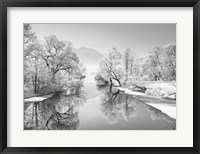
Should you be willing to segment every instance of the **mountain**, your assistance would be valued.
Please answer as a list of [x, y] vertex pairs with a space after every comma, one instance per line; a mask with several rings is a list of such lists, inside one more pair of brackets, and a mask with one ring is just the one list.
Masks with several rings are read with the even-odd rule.
[[103, 56], [103, 55], [97, 52], [96, 50], [84, 47], [82, 47], [78, 49], [74, 49], [74, 50], [79, 58], [81, 62], [82, 62], [86, 65], [98, 65], [101, 60]]

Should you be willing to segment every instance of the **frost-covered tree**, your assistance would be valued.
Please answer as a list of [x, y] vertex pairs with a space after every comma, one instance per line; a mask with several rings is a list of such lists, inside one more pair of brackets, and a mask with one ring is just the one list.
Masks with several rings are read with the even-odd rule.
[[131, 59], [132, 61], [131, 52], [130, 48], [127, 48], [124, 53], [124, 63], [125, 71], [126, 79], [127, 79], [130, 71], [131, 69], [132, 63]]
[[24, 45], [24, 82], [27, 83], [30, 79], [30, 65], [29, 67], [30, 56], [31, 52], [37, 49], [37, 44], [36, 46], [34, 42], [37, 40], [35, 39], [37, 39], [35, 34], [36, 33], [32, 32], [32, 28], [30, 24], [25, 24], [23, 25], [24, 37], [24, 43], [23, 41]]
[[125, 72], [126, 78], [128, 78], [128, 76], [137, 76], [139, 72], [138, 60], [135, 53], [129, 48], [127, 48], [124, 53], [123, 57]]
[[141, 85], [137, 79], [137, 77], [139, 74], [139, 69], [138, 62], [135, 56], [131, 50], [129, 48], [122, 54], [115, 48], [114, 48], [108, 53], [107, 57], [106, 55], [102, 61], [101, 60], [99, 71], [96, 76], [95, 78], [97, 82], [98, 85], [105, 85], [109, 84], [110, 86], [110, 90], [112, 90], [112, 85], [119, 86], [132, 87], [133, 90], [138, 91], [144, 92], [147, 89], [142, 85]]
[[37, 40], [36, 33], [32, 32], [31, 24], [24, 24], [24, 84], [26, 91], [32, 91], [36, 94], [43, 93], [48, 93], [54, 91], [59, 91], [65, 88], [74, 87], [80, 87], [82, 84], [82, 79], [84, 78], [85, 68], [79, 61], [79, 59], [76, 54], [72, 50], [72, 46], [70, 42], [60, 41], [56, 36], [52, 35], [46, 37], [44, 42]]
[[100, 66], [99, 71], [96, 77], [96, 80], [101, 79], [108, 83], [112, 86], [114, 84], [120, 86], [122, 85], [121, 80], [122, 79], [124, 74], [122, 62], [122, 55], [116, 48], [112, 48], [108, 55], [104, 57], [104, 59], [100, 62]]
[[41, 57], [42, 47], [40, 43], [37, 39], [36, 34], [35, 32], [32, 32], [32, 28], [30, 24], [24, 24], [24, 83], [25, 87], [29, 87], [32, 85], [34, 93], [37, 94], [37, 93], [39, 89], [39, 71], [41, 70], [43, 61]]
[[164, 52], [164, 63], [166, 74], [166, 79], [171, 80], [176, 80], [176, 45], [174, 44], [170, 44], [166, 46], [165, 45]]
[[79, 58], [77, 57], [76, 53], [72, 51], [72, 46], [71, 42], [67, 42], [61, 41], [55, 36], [53, 35], [51, 35], [45, 38], [45, 44], [43, 58], [46, 64], [46, 66], [50, 69], [52, 80], [51, 78], [52, 83], [55, 83], [55, 77], [59, 72], [64, 71], [69, 78], [73, 76], [73, 77], [78, 75], [81, 76], [84, 71], [84, 69], [79, 62]]
[[151, 51], [150, 51], [145, 64], [143, 66], [144, 70], [144, 74], [146, 74], [149, 76], [150, 80], [156, 81], [159, 80], [169, 81], [176, 80], [176, 45], [174, 44], [170, 44], [166, 46], [154, 46]]

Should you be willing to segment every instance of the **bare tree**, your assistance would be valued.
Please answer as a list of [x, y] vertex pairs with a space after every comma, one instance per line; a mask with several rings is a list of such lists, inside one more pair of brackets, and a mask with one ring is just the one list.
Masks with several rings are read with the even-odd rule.
[[30, 24], [24, 24], [24, 82], [26, 83], [30, 81], [31, 75], [31, 70], [32, 72], [31, 67], [32, 63], [31, 63], [33, 56], [36, 53], [32, 53], [38, 51], [39, 49], [39, 44], [36, 36], [34, 32], [32, 32], [32, 28]]
[[55, 83], [55, 77], [56, 73], [62, 70], [66, 72], [70, 75], [77, 72], [79, 65], [79, 59], [73, 51], [72, 52], [71, 43], [69, 42], [59, 41], [57, 37], [53, 35], [49, 35], [51, 36], [46, 37], [46, 43], [44, 51], [43, 59], [44, 59], [46, 64], [50, 69], [52, 73], [52, 82]]
[[120, 81], [122, 78], [124, 73], [123, 71], [122, 64], [122, 60], [121, 62], [122, 57], [121, 53], [118, 52], [116, 48], [113, 48], [105, 58], [101, 61], [100, 65], [100, 69], [98, 74], [100, 74], [103, 79], [104, 77], [104, 80], [110, 83], [111, 86], [111, 88], [114, 83], [113, 84], [113, 80], [119, 85], [117, 86], [122, 86], [121, 81]]
[[149, 55], [147, 58], [146, 64], [144, 66], [146, 73], [149, 75], [150, 79], [155, 81], [158, 80], [162, 80], [167, 81], [176, 80], [176, 48], [175, 44], [170, 44], [166, 46], [157, 46], [153, 47], [149, 54]]
[[24, 24], [24, 57], [28, 56], [30, 52], [31, 52], [34, 47], [34, 43], [32, 43], [36, 40], [36, 36], [34, 32], [32, 32], [32, 28], [30, 24]]
[[167, 69], [168, 67], [167, 71], [169, 75], [168, 74], [168, 79], [171, 80], [176, 80], [176, 45], [174, 44], [171, 44], [167, 45], [164, 49], [165, 56], [165, 60], [164, 64]]
[[127, 80], [129, 72], [130, 68], [131, 70], [132, 62], [130, 56], [131, 58], [131, 52], [130, 48], [127, 48], [124, 53], [124, 64], [125, 70], [126, 80]]

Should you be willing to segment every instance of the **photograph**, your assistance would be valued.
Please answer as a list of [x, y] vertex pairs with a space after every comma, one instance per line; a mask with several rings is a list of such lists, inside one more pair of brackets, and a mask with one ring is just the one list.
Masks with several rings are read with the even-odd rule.
[[23, 23], [23, 54], [23, 83], [24, 81], [23, 126], [23, 130], [119, 130], [176, 130], [176, 29], [176, 23]]

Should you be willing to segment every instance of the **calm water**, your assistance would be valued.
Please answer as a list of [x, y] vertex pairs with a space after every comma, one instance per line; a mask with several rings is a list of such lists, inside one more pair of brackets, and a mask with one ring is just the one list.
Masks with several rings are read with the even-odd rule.
[[76, 94], [67, 95], [64, 93], [59, 93], [54, 95], [54, 97], [48, 99], [42, 102], [25, 104], [24, 123], [25, 129], [34, 129], [57, 130], [155, 130], [176, 129], [176, 120], [170, 117], [164, 113], [157, 109], [146, 104], [130, 95], [128, 95], [116, 89], [112, 89], [112, 92], [109, 91], [109, 87], [105, 88], [98, 89], [94, 83], [86, 83], [83, 87], [78, 90]]

